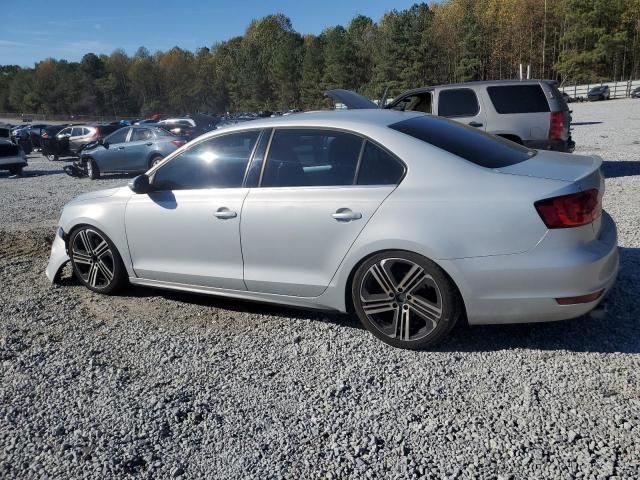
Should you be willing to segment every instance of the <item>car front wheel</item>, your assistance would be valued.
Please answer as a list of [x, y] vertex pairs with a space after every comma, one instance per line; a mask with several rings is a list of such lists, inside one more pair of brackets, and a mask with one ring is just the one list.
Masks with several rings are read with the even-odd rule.
[[99, 179], [100, 177], [100, 172], [98, 167], [93, 159], [88, 159], [86, 162], [87, 174], [90, 179]]
[[93, 291], [105, 294], [112, 294], [126, 283], [126, 271], [121, 258], [114, 245], [105, 234], [95, 227], [83, 226], [72, 231], [69, 241], [69, 255], [75, 276], [85, 286]]
[[462, 313], [463, 308], [455, 287], [445, 273], [433, 262], [419, 255], [403, 251], [390, 251], [375, 255], [367, 260], [357, 269], [352, 286], [352, 299], [355, 310], [362, 324], [374, 335], [386, 343], [395, 347], [411, 349], [422, 349], [433, 345], [443, 339], [451, 330]]

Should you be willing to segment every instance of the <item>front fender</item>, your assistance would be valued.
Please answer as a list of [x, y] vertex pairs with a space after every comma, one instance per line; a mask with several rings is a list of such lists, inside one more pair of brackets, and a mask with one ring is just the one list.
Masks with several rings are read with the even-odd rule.
[[112, 196], [94, 198], [90, 200], [70, 203], [64, 208], [59, 224], [67, 236], [75, 228], [81, 225], [91, 225], [102, 231], [112, 241], [121, 257], [129, 276], [135, 276], [133, 270], [126, 237], [124, 217], [127, 203], [131, 194], [125, 186]]

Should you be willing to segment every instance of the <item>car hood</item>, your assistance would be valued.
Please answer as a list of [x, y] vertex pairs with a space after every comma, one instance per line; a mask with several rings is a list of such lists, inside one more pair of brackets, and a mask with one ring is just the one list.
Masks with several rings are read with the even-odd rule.
[[327, 90], [324, 95], [332, 99], [337, 102], [344, 104], [349, 109], [379, 109], [378, 105], [367, 98], [353, 91], [341, 89]]
[[573, 182], [580, 180], [590, 175], [595, 171], [599, 169], [602, 164], [602, 159], [598, 156], [590, 156], [543, 151], [539, 151], [535, 156], [525, 161], [506, 167], [496, 170], [501, 173]]
[[122, 189], [128, 187], [118, 187], [114, 188], [99, 190], [82, 194], [76, 197], [72, 201], [72, 203], [86, 201], [99, 198], [103, 198], [112, 196]]

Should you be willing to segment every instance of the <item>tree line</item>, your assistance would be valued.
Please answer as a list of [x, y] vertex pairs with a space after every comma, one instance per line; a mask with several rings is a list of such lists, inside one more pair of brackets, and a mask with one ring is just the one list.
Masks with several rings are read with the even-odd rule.
[[11, 65], [0, 66], [0, 111], [54, 114], [127, 115], [144, 116], [154, 112], [177, 114], [189, 112], [233, 112], [316, 108], [324, 106], [322, 91], [332, 88], [354, 89], [372, 98], [380, 98], [387, 87], [392, 96], [406, 89], [420, 86], [476, 80], [518, 78], [519, 64], [530, 65], [533, 78], [549, 78], [568, 84], [638, 78], [640, 58], [640, 0], [447, 0], [436, 4], [416, 4], [405, 10], [390, 10], [377, 21], [362, 15], [357, 16], [345, 27], [340, 25], [327, 28], [319, 35], [304, 35], [294, 30], [291, 20], [280, 13], [252, 21], [243, 35], [192, 52], [178, 47], [153, 53], [141, 46], [132, 57], [119, 49], [108, 55], [86, 54], [79, 63], [47, 58], [29, 69]]

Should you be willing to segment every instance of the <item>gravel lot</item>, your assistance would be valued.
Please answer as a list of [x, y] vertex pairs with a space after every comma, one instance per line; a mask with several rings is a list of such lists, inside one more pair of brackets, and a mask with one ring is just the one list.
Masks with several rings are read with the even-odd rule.
[[64, 162], [52, 163], [32, 154], [25, 178], [12, 179], [0, 172], [0, 274], [2, 298], [0, 305], [0, 478], [142, 477], [160, 478], [638, 478], [640, 467], [640, 138], [640, 101], [621, 100], [588, 104], [573, 104], [577, 152], [601, 154], [607, 179], [605, 206], [619, 225], [622, 269], [605, 318], [585, 318], [558, 323], [516, 326], [457, 328], [449, 341], [433, 352], [397, 351], [375, 340], [353, 318], [137, 288], [115, 298], [92, 294], [67, 275], [62, 286], [50, 287], [44, 275], [52, 236], [62, 205], [79, 193], [124, 183], [123, 177], [96, 181], [68, 177], [60, 170]]

